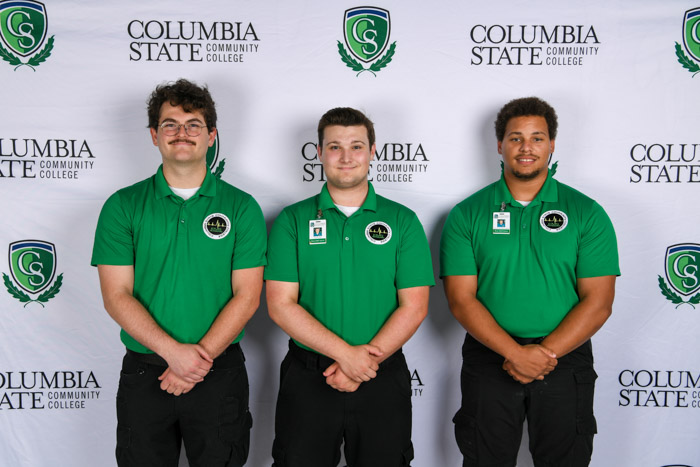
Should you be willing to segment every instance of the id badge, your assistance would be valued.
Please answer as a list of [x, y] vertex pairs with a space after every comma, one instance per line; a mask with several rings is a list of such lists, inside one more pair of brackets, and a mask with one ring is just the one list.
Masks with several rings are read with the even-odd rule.
[[327, 240], [326, 233], [327, 235], [326, 224], [326, 219], [317, 219], [309, 221], [309, 245], [318, 244], [325, 244]]
[[510, 234], [510, 212], [493, 212], [493, 234]]

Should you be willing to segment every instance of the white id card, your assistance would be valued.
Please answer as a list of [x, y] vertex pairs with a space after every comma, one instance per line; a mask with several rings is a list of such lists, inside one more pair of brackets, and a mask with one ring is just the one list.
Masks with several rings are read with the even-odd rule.
[[317, 219], [315, 220], [309, 220], [309, 244], [326, 244], [326, 219]]
[[493, 212], [493, 234], [510, 234], [510, 212]]

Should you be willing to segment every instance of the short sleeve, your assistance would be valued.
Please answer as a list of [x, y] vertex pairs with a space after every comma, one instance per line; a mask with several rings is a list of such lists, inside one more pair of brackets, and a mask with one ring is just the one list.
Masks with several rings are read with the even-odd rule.
[[132, 217], [124, 208], [120, 194], [118, 191], [106, 200], [101, 211], [96, 228], [91, 265], [96, 266], [100, 264], [107, 265], [134, 265], [134, 249]]
[[620, 275], [618, 252], [615, 232], [611, 221], [604, 209], [597, 203], [593, 203], [590, 214], [584, 225], [579, 245], [578, 258], [576, 268], [576, 277], [581, 278], [611, 275]]
[[282, 211], [273, 224], [268, 241], [267, 264], [264, 274], [265, 280], [272, 280], [288, 282], [299, 282], [298, 265], [298, 254], [297, 243], [298, 233], [296, 225], [293, 218], [287, 209]]
[[400, 289], [421, 286], [431, 286], [435, 285], [430, 250], [427, 239], [422, 225], [418, 219], [415, 213], [411, 212], [409, 217], [406, 220], [406, 226], [401, 238], [401, 243], [399, 250], [396, 278], [396, 288]]
[[477, 275], [477, 269], [472, 242], [472, 233], [470, 227], [467, 223], [462, 212], [461, 205], [457, 205], [450, 212], [443, 228], [440, 245], [440, 277], [455, 275]]
[[241, 207], [236, 217], [236, 225], [235, 229], [236, 235], [232, 264], [232, 270], [250, 268], [262, 266], [266, 265], [267, 229], [262, 211], [258, 203], [249, 195], [246, 202]]

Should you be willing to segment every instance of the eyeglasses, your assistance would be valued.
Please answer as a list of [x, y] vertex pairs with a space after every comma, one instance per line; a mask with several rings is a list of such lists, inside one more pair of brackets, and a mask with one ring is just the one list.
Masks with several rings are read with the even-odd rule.
[[206, 126], [195, 122], [183, 124], [179, 124], [171, 122], [165, 122], [160, 125], [160, 127], [164, 135], [169, 136], [174, 136], [179, 134], [181, 126], [185, 128], [185, 132], [188, 136], [195, 137], [201, 134], [203, 128], [206, 128]]

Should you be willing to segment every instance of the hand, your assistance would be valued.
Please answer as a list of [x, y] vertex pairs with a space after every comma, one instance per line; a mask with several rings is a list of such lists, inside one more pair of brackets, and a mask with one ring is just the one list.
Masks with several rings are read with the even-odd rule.
[[325, 370], [323, 374], [326, 378], [326, 383], [333, 388], [341, 392], [353, 392], [357, 390], [361, 383], [352, 380], [340, 369], [340, 365], [336, 362], [335, 362]]
[[517, 381], [526, 384], [536, 380], [543, 380], [546, 375], [553, 371], [557, 364], [556, 354], [549, 349], [539, 344], [530, 344], [521, 347], [521, 351], [516, 356], [510, 360], [506, 359], [503, 364], [503, 368], [512, 377]]
[[176, 396], [187, 393], [193, 388], [196, 383], [190, 383], [177, 376], [169, 367], [157, 378], [161, 381], [160, 388], [165, 391]]
[[167, 362], [172, 372], [186, 382], [191, 383], [201, 382], [208, 373], [213, 364], [213, 360], [204, 349], [204, 348], [197, 344], [183, 344], [177, 343], [169, 351], [167, 355], [161, 355]]
[[376, 372], [380, 366], [374, 357], [381, 357], [384, 353], [377, 347], [370, 344], [356, 346], [350, 346], [346, 354], [337, 360], [341, 370], [352, 380], [359, 383], [368, 381], [376, 376]]

